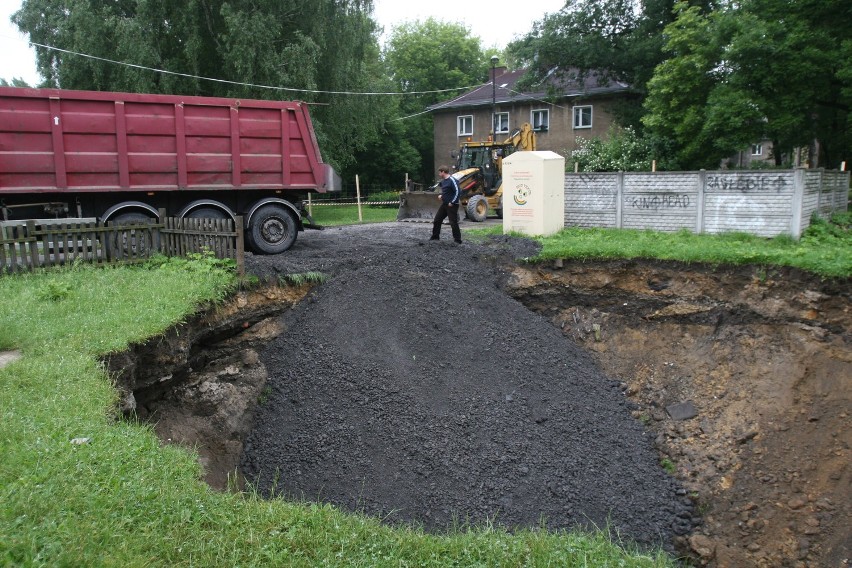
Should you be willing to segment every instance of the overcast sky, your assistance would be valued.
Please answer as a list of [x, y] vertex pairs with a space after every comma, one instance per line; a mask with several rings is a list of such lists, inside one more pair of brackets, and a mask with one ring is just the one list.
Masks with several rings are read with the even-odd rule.
[[459, 23], [470, 29], [472, 35], [481, 38], [484, 48], [496, 46], [500, 49], [517, 36], [522, 36], [530, 31], [534, 22], [543, 19], [545, 13], [554, 13], [565, 5], [565, 0], [522, 0], [518, 2], [499, 2], [492, 0], [419, 0], [413, 5], [407, 1], [395, 0], [374, 0], [374, 15], [379, 24], [385, 27], [385, 32], [389, 33], [393, 26], [407, 21], [422, 20], [432, 17], [440, 21]]
[[10, 81], [15, 77], [22, 78], [32, 85], [37, 84], [40, 80], [36, 70], [34, 50], [29, 47], [26, 36], [19, 33], [16, 27], [9, 20], [10, 16], [19, 9], [21, 4], [21, 0], [0, 0], [0, 52], [2, 56], [0, 60], [0, 77]]
[[[480, 37], [484, 48], [493, 47], [503, 48], [508, 41], [523, 35], [531, 29], [534, 22], [543, 18], [544, 14], [558, 11], [564, 4], [566, 0], [526, 0], [516, 3], [487, 0], [422, 0], [414, 5], [407, 1], [395, 0], [374, 0], [374, 16], [388, 34], [395, 25], [416, 20], [422, 21], [431, 16], [441, 21], [461, 23], [470, 29], [472, 35]], [[18, 76], [33, 86], [41, 81], [36, 71], [34, 51], [28, 44], [26, 36], [21, 35], [9, 20], [10, 16], [20, 8], [21, 0], [0, 0], [0, 76], [10, 81]], [[508, 11], [497, 6], [510, 6]], [[463, 19], [459, 19], [459, 13], [464, 13]]]

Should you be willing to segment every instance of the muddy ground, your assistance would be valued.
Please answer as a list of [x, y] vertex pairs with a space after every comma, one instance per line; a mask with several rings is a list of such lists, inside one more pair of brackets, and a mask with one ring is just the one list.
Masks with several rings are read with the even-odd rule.
[[329, 278], [323, 285], [269, 285], [239, 295], [230, 303], [109, 362], [127, 392], [125, 410], [154, 421], [162, 439], [196, 447], [212, 486], [241, 485], [243, 475], [263, 489], [381, 515], [389, 522], [415, 521], [437, 531], [448, 523], [493, 521], [508, 526], [566, 526], [610, 523], [623, 537], [673, 548], [699, 566], [846, 566], [850, 557], [850, 362], [850, 281], [826, 281], [795, 271], [639, 262], [526, 264], [520, 259], [536, 253], [531, 241], [501, 238], [461, 245], [425, 242], [429, 225], [395, 223], [303, 233], [290, 252], [276, 257], [249, 257], [249, 271], [274, 284], [287, 275], [321, 272]]

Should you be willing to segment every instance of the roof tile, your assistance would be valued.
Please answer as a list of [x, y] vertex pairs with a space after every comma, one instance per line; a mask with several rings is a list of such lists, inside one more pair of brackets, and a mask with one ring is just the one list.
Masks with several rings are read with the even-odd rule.
[[496, 88], [492, 90], [492, 82], [488, 82], [453, 99], [429, 106], [427, 110], [433, 111], [456, 108], [491, 105], [493, 95], [497, 104], [512, 103], [524, 100], [538, 100], [542, 102], [550, 102], [545, 99], [552, 99], [553, 93], [559, 98], [565, 98], [622, 92], [630, 90], [627, 84], [613, 80], [608, 82], [595, 72], [588, 73], [583, 80], [578, 78], [578, 70], [572, 69], [564, 73], [552, 72], [538, 85], [530, 91], [522, 92], [515, 86], [526, 73], [526, 69], [510, 71], [496, 77]]

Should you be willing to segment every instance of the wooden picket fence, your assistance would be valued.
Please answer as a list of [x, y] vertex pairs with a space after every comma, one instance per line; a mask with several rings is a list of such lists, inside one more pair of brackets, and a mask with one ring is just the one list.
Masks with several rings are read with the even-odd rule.
[[235, 259], [239, 275], [245, 275], [243, 219], [187, 219], [167, 218], [162, 213], [159, 219], [118, 224], [108, 222], [103, 224], [93, 219], [75, 221], [62, 219], [17, 221], [0, 223], [0, 273], [12, 273], [61, 266], [77, 262], [85, 262], [99, 265], [143, 262], [155, 254], [170, 256], [186, 256], [193, 253], [212, 254], [219, 258]]

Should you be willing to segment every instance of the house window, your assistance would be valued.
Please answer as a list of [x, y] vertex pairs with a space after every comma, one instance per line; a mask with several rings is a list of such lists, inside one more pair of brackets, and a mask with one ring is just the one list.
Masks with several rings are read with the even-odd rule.
[[496, 113], [493, 115], [494, 119], [494, 133], [509, 133], [509, 112], [503, 112], [501, 113]]
[[473, 134], [473, 115], [466, 115], [464, 116], [457, 116], [457, 128], [458, 136], [469, 136]]
[[754, 144], [751, 148], [751, 155], [754, 156], [761, 156], [763, 155], [763, 151], [762, 144]]
[[592, 106], [575, 106], [573, 109], [573, 126], [575, 129], [588, 128], [592, 128]]
[[539, 110], [532, 110], [531, 115], [531, 120], [534, 131], [541, 132], [545, 132], [549, 130], [549, 109], [541, 109]]

